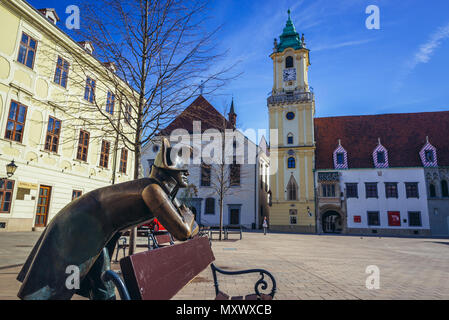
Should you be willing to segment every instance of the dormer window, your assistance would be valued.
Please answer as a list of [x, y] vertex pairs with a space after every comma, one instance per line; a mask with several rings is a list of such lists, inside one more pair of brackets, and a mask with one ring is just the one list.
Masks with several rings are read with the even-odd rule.
[[52, 24], [56, 25], [59, 20], [60, 20], [54, 8], [45, 8], [43, 9], [38, 9], [38, 11], [48, 19]]
[[385, 152], [383, 151], [378, 151], [377, 154], [377, 160], [378, 164], [385, 164]]
[[424, 167], [436, 167], [438, 166], [437, 161], [437, 155], [436, 148], [432, 145], [429, 142], [429, 140], [427, 136], [426, 139], [426, 143], [422, 149], [421, 150], [419, 154]]
[[287, 58], [286, 56], [285, 64], [285, 68], [293, 68], [294, 66], [293, 58], [292, 56], [288, 56]]
[[373, 152], [373, 157], [374, 167], [377, 168], [385, 168], [389, 167], [388, 156], [388, 152], [386, 148], [382, 145], [379, 137], [378, 141], [378, 145]]
[[344, 153], [339, 152], [338, 154], [337, 152], [337, 164], [340, 165], [344, 164]]
[[343, 148], [341, 144], [341, 140], [339, 138], [337, 149], [334, 150], [333, 155], [334, 168], [337, 169], [347, 169], [348, 167], [347, 153], [345, 149]]
[[94, 47], [92, 43], [89, 41], [81, 41], [83, 42], [79, 42], [79, 45], [87, 52], [92, 55], [94, 51]]

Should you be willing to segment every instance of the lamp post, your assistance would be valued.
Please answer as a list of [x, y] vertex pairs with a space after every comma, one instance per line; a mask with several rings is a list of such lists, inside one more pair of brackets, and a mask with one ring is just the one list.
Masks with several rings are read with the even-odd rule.
[[0, 180], [4, 180], [9, 178], [13, 176], [18, 166], [15, 163], [13, 159], [9, 164], [6, 165], [6, 167], [7, 177], [0, 178]]

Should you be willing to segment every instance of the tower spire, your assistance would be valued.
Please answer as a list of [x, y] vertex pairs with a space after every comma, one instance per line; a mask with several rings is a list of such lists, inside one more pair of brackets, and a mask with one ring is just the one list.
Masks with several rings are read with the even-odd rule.
[[234, 100], [232, 96], [232, 100], [229, 113], [228, 114], [228, 119], [234, 129], [236, 126], [236, 122], [237, 114], [235, 113], [234, 104]]
[[278, 52], [283, 52], [285, 49], [290, 47], [296, 50], [299, 49], [303, 48], [303, 47], [299, 34], [296, 30], [294, 25], [291, 19], [291, 11], [292, 10], [288, 9], [288, 18], [282, 34], [280, 37], [280, 42], [278, 46]]

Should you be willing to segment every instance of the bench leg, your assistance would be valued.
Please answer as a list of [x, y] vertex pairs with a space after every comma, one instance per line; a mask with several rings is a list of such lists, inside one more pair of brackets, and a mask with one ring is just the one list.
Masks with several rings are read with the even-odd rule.
[[111, 270], [106, 270], [101, 276], [102, 281], [106, 283], [111, 280], [115, 286], [116, 286], [120, 296], [121, 300], [131, 300], [129, 293], [125, 285], [120, 277], [115, 272]]

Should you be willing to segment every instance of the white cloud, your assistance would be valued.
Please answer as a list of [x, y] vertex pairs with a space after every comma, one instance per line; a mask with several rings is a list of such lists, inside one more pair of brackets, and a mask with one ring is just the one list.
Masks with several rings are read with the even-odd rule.
[[314, 53], [315, 52], [327, 50], [340, 48], [344, 47], [360, 45], [374, 41], [376, 39], [365, 39], [361, 40], [357, 40], [342, 42], [337, 43], [333, 44], [325, 44], [319, 45], [313, 48]]
[[436, 49], [440, 46], [442, 42], [445, 38], [449, 38], [449, 23], [445, 26], [440, 28], [434, 33], [433, 33], [428, 41], [420, 47], [419, 51], [416, 53], [412, 63], [410, 64], [412, 70], [415, 67], [420, 63], [426, 63], [430, 61], [431, 56]]
[[398, 89], [402, 87], [404, 79], [413, 72], [413, 71], [419, 64], [423, 63], [428, 63], [431, 59], [431, 57], [435, 51], [440, 47], [442, 43], [445, 39], [449, 38], [449, 23], [444, 26], [439, 28], [433, 33], [429, 37], [428, 41], [421, 45], [418, 50], [414, 55], [412, 59], [407, 62], [406, 63], [398, 79], [395, 84], [395, 88]]

